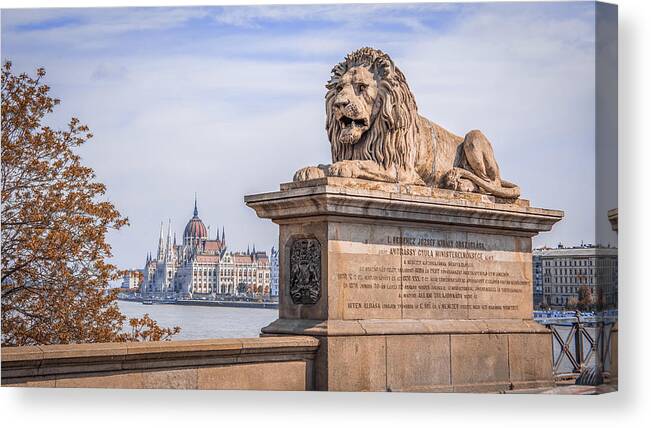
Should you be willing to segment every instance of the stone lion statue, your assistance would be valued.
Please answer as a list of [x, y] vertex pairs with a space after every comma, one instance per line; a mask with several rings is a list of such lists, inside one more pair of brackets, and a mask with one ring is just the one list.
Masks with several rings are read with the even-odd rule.
[[326, 85], [326, 128], [331, 146], [333, 164], [302, 168], [294, 176], [294, 181], [303, 181], [328, 176], [344, 177], [419, 185], [488, 194], [507, 199], [517, 199], [520, 195], [519, 187], [501, 178], [491, 143], [479, 130], [470, 131], [462, 138], [419, 115], [414, 97], [402, 72], [394, 64], [388, 55], [379, 50], [366, 47], [351, 53], [333, 68], [331, 79]]

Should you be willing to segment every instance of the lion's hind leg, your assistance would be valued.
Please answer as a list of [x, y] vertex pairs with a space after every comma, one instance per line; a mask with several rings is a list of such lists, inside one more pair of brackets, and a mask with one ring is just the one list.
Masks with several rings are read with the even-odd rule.
[[482, 132], [478, 130], [472, 130], [465, 135], [463, 146], [465, 158], [472, 171], [480, 178], [485, 181], [495, 182], [499, 184], [500, 175], [498, 166], [494, 156], [492, 145]]
[[453, 168], [446, 174], [444, 182], [446, 187], [461, 191], [469, 191], [490, 194], [501, 198], [514, 199], [518, 198], [520, 194], [520, 187], [501, 179], [498, 165], [495, 159], [493, 149], [491, 144], [481, 131], [474, 130], [467, 133], [462, 144], [464, 157], [461, 164]]

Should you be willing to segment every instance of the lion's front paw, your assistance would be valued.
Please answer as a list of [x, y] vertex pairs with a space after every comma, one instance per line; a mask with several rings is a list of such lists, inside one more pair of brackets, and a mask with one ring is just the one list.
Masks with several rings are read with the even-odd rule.
[[329, 167], [328, 171], [328, 175], [331, 176], [347, 178], [353, 178], [357, 177], [359, 169], [358, 165], [353, 161], [341, 161], [333, 164]]
[[305, 181], [325, 177], [325, 172], [318, 167], [314, 167], [310, 166], [311, 167], [306, 167], [301, 169], [296, 172], [293, 178], [293, 181]]

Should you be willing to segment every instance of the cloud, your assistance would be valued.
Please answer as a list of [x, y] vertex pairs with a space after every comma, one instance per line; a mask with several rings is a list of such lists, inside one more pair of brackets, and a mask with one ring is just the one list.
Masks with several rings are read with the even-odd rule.
[[54, 28], [62, 28], [61, 22], [65, 22], [66, 32], [78, 30], [92, 32], [96, 32], [97, 36], [135, 31], [173, 28], [183, 24], [192, 19], [204, 17], [209, 13], [203, 8], [198, 7], [186, 8], [119, 8], [78, 8], [70, 9], [62, 8], [50, 9], [46, 8], [36, 9], [11, 9], [3, 12], [3, 31], [11, 32], [43, 34]]
[[127, 71], [126, 67], [122, 66], [118, 66], [113, 64], [107, 63], [102, 63], [97, 66], [91, 75], [91, 79], [101, 81], [103, 80], [108, 81], [119, 81], [125, 79], [127, 76]]
[[[276, 189], [279, 182], [289, 181], [296, 168], [329, 161], [329, 148], [324, 129], [323, 87], [334, 64], [350, 51], [366, 44], [388, 51], [406, 75], [423, 115], [460, 134], [475, 128], [482, 129], [493, 142], [504, 177], [520, 184], [533, 205], [566, 210], [566, 219], [536, 242], [544, 244], [588, 242], [594, 234], [594, 195], [585, 190], [594, 188], [594, 9], [592, 4], [572, 5], [550, 4], [438, 5], [372, 5], [197, 8], [117, 9], [38, 13], [31, 22], [24, 14], [2, 13], [2, 50], [21, 72], [43, 64], [48, 70], [47, 82], [62, 102], [51, 122], [61, 124], [74, 114], [90, 125], [95, 137], [80, 153], [108, 186], [108, 196], [131, 220], [131, 227], [111, 235], [116, 261], [122, 267], [139, 266], [146, 252], [154, 249], [159, 220], [170, 217], [179, 233], [191, 214], [193, 193], [198, 192], [201, 217], [214, 227], [225, 225], [232, 249], [242, 248], [255, 241], [258, 248], [270, 248], [277, 240], [277, 226], [258, 219], [241, 201], [244, 194]], [[69, 18], [69, 24], [49, 27], [45, 23]]]
[[394, 23], [421, 30], [425, 27], [420, 23], [423, 11], [430, 13], [456, 11], [459, 7], [453, 4], [416, 4], [352, 4], [344, 6], [336, 5], [276, 6], [272, 7], [264, 6], [230, 7], [221, 8], [214, 16], [216, 22], [223, 24], [247, 28], [260, 28], [272, 22], [294, 23], [303, 21], [325, 23], [361, 27], [370, 27], [382, 23]]
[[78, 51], [85, 51], [103, 48], [114, 44], [120, 37], [130, 34], [175, 29], [193, 20], [205, 17], [207, 13], [202, 7], [190, 8], [88, 8], [66, 9], [15, 9], [2, 11], [2, 27], [3, 39], [7, 37], [17, 42], [23, 47], [39, 50], [47, 46], [54, 46], [58, 49], [65, 47]]

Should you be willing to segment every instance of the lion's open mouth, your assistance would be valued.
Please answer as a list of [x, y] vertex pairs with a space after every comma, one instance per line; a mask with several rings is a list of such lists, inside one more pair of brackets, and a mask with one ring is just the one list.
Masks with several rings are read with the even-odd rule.
[[[349, 116], [342, 112], [338, 120], [341, 128], [340, 129], [338, 139], [342, 144], [354, 144], [358, 142], [369, 128], [370, 119], [361, 117], [359, 118]], [[358, 114], [351, 114], [351, 116], [358, 116]]]
[[368, 127], [368, 119], [364, 118], [354, 119], [346, 116], [342, 116], [340, 120], [344, 127], [357, 127], [361, 128], [364, 127]]

